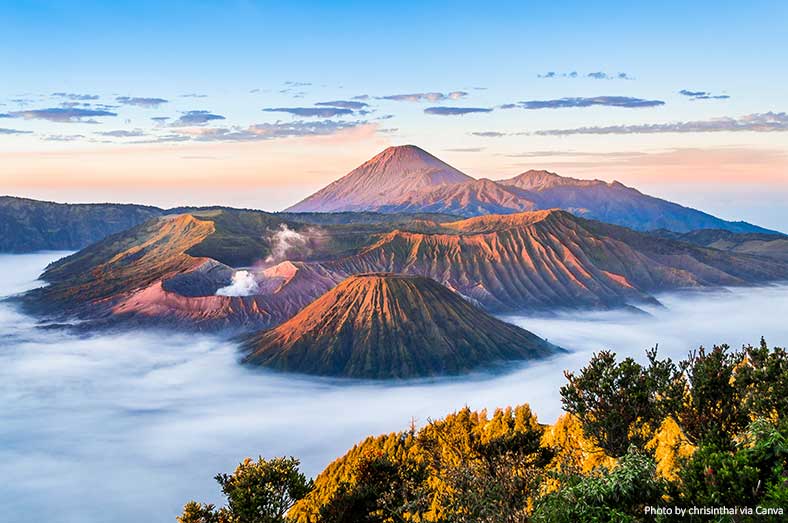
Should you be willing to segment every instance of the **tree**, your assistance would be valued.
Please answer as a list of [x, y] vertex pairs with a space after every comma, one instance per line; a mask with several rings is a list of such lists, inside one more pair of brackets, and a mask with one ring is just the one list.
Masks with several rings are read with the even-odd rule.
[[441, 422], [433, 422], [423, 431], [421, 444], [430, 456], [437, 486], [433, 503], [438, 520], [456, 523], [518, 523], [526, 521], [533, 499], [537, 496], [544, 477], [544, 468], [552, 458], [551, 450], [542, 446], [541, 441], [544, 432], [527, 404], [514, 408], [498, 409], [489, 421], [482, 417], [475, 419], [467, 409]]
[[287, 512], [295, 502], [307, 495], [313, 487], [312, 481], [307, 479], [299, 470], [299, 460], [292, 457], [279, 457], [268, 460], [261, 457], [256, 461], [248, 457], [237, 467], [233, 474], [220, 474], [215, 477], [227, 499], [227, 507], [232, 521], [243, 523], [283, 523]]
[[426, 511], [428, 504], [425, 482], [427, 478], [426, 467], [412, 460], [397, 463], [381, 452], [367, 452], [358, 459], [353, 467], [352, 478], [341, 483], [327, 502], [321, 506], [319, 511], [321, 523], [381, 523], [409, 521], [408, 516]]
[[743, 403], [751, 417], [760, 417], [772, 420], [776, 422], [788, 420], [788, 354], [784, 348], [776, 347], [771, 351], [765, 341], [762, 337], [758, 347], [749, 346], [744, 348], [744, 359], [742, 364], [738, 366], [736, 373], [736, 382], [744, 398]]
[[689, 439], [696, 444], [712, 443], [719, 447], [730, 448], [734, 436], [746, 428], [750, 420], [744, 400], [742, 384], [736, 381], [736, 371], [743, 363], [744, 353], [731, 351], [727, 345], [716, 345], [708, 352], [702, 346], [698, 351], [694, 351], [680, 365], [688, 384], [687, 392], [678, 413], [677, 420]]
[[680, 498], [686, 505], [752, 505], [756, 503], [766, 506], [781, 506], [788, 498], [788, 444], [784, 430], [779, 430], [766, 420], [760, 419], [751, 423], [732, 448], [722, 447], [715, 442], [707, 443], [697, 450], [680, 472], [682, 482]]
[[192, 500], [184, 506], [182, 514], [176, 518], [179, 523], [228, 523], [227, 513], [223, 510], [216, 510], [214, 504], [202, 504]]
[[564, 410], [576, 416], [582, 422], [584, 434], [594, 440], [598, 446], [614, 457], [624, 456], [632, 444], [641, 449], [648, 440], [650, 433], [658, 427], [667, 415], [676, 409], [684, 387], [678, 369], [670, 360], [657, 360], [657, 348], [647, 351], [650, 366], [644, 367], [631, 358], [624, 359], [621, 363], [617, 363], [615, 353], [606, 350], [594, 355], [589, 364], [576, 375], [571, 372], [564, 372], [569, 383], [560, 389]]
[[560, 489], [545, 496], [538, 501], [531, 521], [551, 523], [614, 523], [642, 521], [646, 505], [662, 505], [662, 495], [666, 492], [666, 483], [656, 474], [656, 465], [652, 457], [632, 448], [611, 471], [603, 468], [589, 475], [570, 478]]

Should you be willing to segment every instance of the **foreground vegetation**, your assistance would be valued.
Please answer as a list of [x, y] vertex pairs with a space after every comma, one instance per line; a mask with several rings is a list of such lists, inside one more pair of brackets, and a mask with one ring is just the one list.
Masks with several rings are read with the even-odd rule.
[[[416, 429], [366, 439], [327, 467], [313, 482], [299, 472], [296, 458], [247, 459], [232, 473], [216, 476], [228, 503], [224, 508], [189, 501], [178, 521], [182, 523], [362, 523], [432, 522], [449, 523], [589, 522], [684, 521], [779, 521], [788, 503], [788, 355], [783, 348], [769, 349], [763, 339], [759, 346], [733, 350], [724, 345], [693, 352], [682, 362], [659, 358], [656, 350], [647, 352], [646, 365], [629, 358], [619, 362], [612, 351], [595, 354], [587, 366], [577, 373], [566, 373], [567, 383], [560, 390], [565, 413], [551, 426], [540, 424], [528, 405], [496, 410], [493, 414], [465, 409]], [[739, 508], [739, 514], [719, 514], [719, 507]]]

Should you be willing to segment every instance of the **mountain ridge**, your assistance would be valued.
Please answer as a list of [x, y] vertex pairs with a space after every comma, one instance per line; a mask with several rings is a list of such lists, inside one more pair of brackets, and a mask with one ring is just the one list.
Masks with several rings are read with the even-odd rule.
[[[515, 214], [482, 216], [442, 223], [419, 220], [381, 224], [313, 225], [288, 222], [275, 215], [225, 210], [212, 214], [163, 217], [118, 234], [51, 265], [41, 277], [50, 285], [31, 291], [20, 300], [32, 311], [61, 319], [75, 317], [90, 321], [135, 322], [227, 328], [272, 327], [286, 320], [347, 277], [363, 273], [395, 273], [429, 277], [490, 312], [507, 312], [616, 307], [654, 301], [653, 293], [690, 288], [750, 285], [788, 279], [788, 266], [780, 260], [728, 252], [581, 218], [559, 209]], [[302, 250], [262, 264], [276, 249], [274, 239], [284, 225], [303, 237]], [[229, 286], [240, 271], [253, 283], [251, 292], [219, 295], [217, 290]], [[248, 253], [239, 253], [234, 245], [252, 245]]]
[[21, 253], [42, 250], [77, 250], [83, 248], [112, 234], [128, 229], [154, 217], [164, 214], [164, 210], [154, 206], [131, 204], [101, 203], [71, 204], [37, 200], [12, 196], [0, 196], [0, 252]]
[[[398, 183], [402, 173], [387, 172], [385, 189], [364, 193], [363, 197], [353, 194], [354, 187], [378, 186], [377, 178], [368, 178], [367, 166], [379, 163], [379, 157], [395, 148], [390, 148], [287, 210], [300, 211], [374, 211], [390, 213], [413, 212], [426, 212], [456, 214], [466, 217], [487, 214], [501, 214], [555, 208], [560, 208], [582, 217], [616, 224], [643, 231], [665, 229], [677, 232], [688, 232], [695, 229], [722, 229], [740, 233], [778, 233], [743, 221], [727, 221], [699, 210], [642, 193], [617, 181], [587, 180], [562, 176], [546, 170], [530, 170], [513, 177], [495, 180], [473, 178], [463, 173], [448, 183], [427, 183], [405, 184]], [[433, 155], [417, 149], [438, 161]], [[416, 146], [399, 146], [404, 149]]]

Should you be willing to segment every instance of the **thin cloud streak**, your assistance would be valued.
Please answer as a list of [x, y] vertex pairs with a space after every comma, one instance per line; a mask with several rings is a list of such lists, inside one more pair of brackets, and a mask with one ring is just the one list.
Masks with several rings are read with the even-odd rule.
[[520, 108], [533, 110], [538, 109], [575, 108], [582, 108], [594, 106], [604, 106], [624, 108], [640, 108], [662, 106], [666, 102], [659, 100], [650, 100], [625, 96], [598, 96], [596, 97], [568, 97], [559, 99], [522, 101], [517, 104]]
[[352, 115], [354, 110], [335, 106], [336, 107], [289, 107], [267, 108], [263, 109], [264, 112], [284, 112], [295, 116], [306, 117], [331, 118], [331, 117]]
[[612, 74], [600, 71], [590, 72], [586, 74], [581, 74], [576, 71], [558, 73], [554, 71], [549, 71], [542, 74], [538, 74], [536, 78], [544, 79], [567, 78], [573, 79], [580, 78], [586, 78], [598, 80], [635, 80], [632, 76], [624, 72]]
[[379, 99], [396, 101], [413, 102], [435, 102], [449, 100], [458, 100], [466, 97], [468, 93], [463, 91], [453, 91], [448, 93], [434, 92], [416, 93], [391, 95], [379, 97]]
[[709, 92], [705, 91], [695, 91], [684, 89], [679, 91], [679, 94], [688, 97], [692, 100], [724, 99], [728, 99], [731, 97], [728, 95], [715, 95]]
[[47, 108], [43, 109], [16, 111], [8, 113], [9, 117], [16, 118], [44, 120], [61, 123], [98, 123], [91, 118], [99, 117], [112, 117], [117, 116], [117, 113], [104, 110], [77, 108]]
[[72, 93], [60, 92], [56, 92], [50, 95], [54, 97], [65, 98], [74, 101], [87, 101], [100, 99], [98, 95], [84, 94]]
[[475, 113], [488, 113], [494, 110], [490, 108], [466, 107], [454, 107], [438, 106], [436, 107], [430, 107], [423, 110], [425, 114], [448, 116], [460, 116]]
[[26, 134], [30, 134], [33, 132], [29, 131], [20, 130], [5, 128], [0, 128], [0, 135], [11, 135]]
[[168, 103], [168, 100], [162, 98], [142, 97], [135, 97], [121, 96], [116, 98], [116, 102], [126, 105], [137, 106], [145, 108], [158, 108], [163, 104]]
[[624, 134], [684, 133], [731, 132], [779, 132], [788, 131], [788, 113], [782, 112], [769, 112], [745, 115], [737, 118], [731, 117], [725, 117], [703, 120], [655, 124], [616, 125], [612, 126], [594, 126], [566, 129], [553, 129], [534, 131], [532, 135], [543, 136], [593, 135]]
[[364, 109], [362, 108], [368, 107], [368, 104], [363, 102], [358, 101], [336, 100], [338, 101], [319, 102], [314, 105], [319, 106], [336, 107], [355, 110]]
[[172, 133], [150, 139], [132, 142], [142, 144], [180, 142], [192, 141], [197, 142], [245, 142], [270, 140], [284, 138], [293, 138], [334, 135], [342, 131], [369, 125], [367, 121], [355, 121], [347, 122], [331, 120], [305, 121], [262, 123], [249, 126], [244, 128], [239, 126], [225, 128], [205, 127], [184, 128], [176, 130]]
[[225, 120], [224, 116], [212, 113], [206, 110], [193, 110], [184, 112], [179, 118], [169, 125], [173, 127], [198, 126], [204, 125], [212, 121]]
[[137, 129], [137, 130], [117, 130], [101, 132], [94, 133], [96, 134], [107, 137], [125, 138], [130, 137], [138, 137], [145, 136], [145, 133], [141, 130]]

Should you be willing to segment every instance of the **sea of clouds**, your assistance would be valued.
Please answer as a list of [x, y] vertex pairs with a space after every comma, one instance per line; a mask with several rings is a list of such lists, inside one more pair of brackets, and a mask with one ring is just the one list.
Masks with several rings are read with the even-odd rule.
[[[562, 314], [551, 318], [506, 317], [510, 320], [572, 351], [550, 361], [512, 366], [511, 371], [498, 375], [478, 374], [461, 378], [386, 384], [289, 376], [239, 366], [235, 344], [214, 336], [148, 331], [81, 336], [38, 326], [35, 319], [18, 312], [11, 303], [0, 302], [0, 461], [4, 475], [0, 491], [3, 520], [62, 522], [171, 522], [189, 499], [220, 502], [214, 474], [231, 470], [245, 456], [297, 455], [307, 473], [314, 474], [366, 435], [405, 429], [413, 416], [419, 425], [463, 407], [486, 408], [529, 402], [544, 423], [553, 421], [560, 413], [559, 387], [564, 383], [563, 370], [582, 368], [593, 352], [605, 348], [643, 359], [643, 350], [658, 343], [661, 353], [678, 359], [700, 345], [757, 343], [763, 334], [771, 344], [788, 344], [788, 286], [766, 287], [659, 296], [665, 307], [649, 309], [649, 315], [617, 311]], [[40, 284], [35, 281], [42, 268], [63, 253], [0, 256], [0, 296], [17, 293]]]

